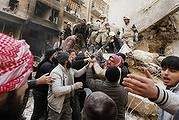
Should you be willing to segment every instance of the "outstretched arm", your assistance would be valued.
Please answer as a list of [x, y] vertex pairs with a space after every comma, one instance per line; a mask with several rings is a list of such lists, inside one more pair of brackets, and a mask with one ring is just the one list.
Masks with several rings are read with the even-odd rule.
[[128, 78], [124, 78], [123, 85], [124, 85], [126, 90], [132, 93], [137, 94], [141, 96], [145, 97], [154, 102], [160, 107], [166, 111], [172, 114], [174, 114], [179, 107], [179, 93], [174, 93], [171, 91], [162, 89], [155, 85], [153, 79], [152, 79], [150, 74], [146, 69], [145, 72], [146, 77], [144, 77], [133, 75], [128, 75]]

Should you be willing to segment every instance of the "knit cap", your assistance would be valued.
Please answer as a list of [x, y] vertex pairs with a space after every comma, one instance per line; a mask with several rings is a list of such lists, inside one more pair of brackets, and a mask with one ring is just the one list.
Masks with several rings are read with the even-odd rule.
[[68, 61], [69, 56], [69, 53], [67, 52], [59, 52], [57, 55], [57, 59], [59, 63], [64, 63], [67, 59]]

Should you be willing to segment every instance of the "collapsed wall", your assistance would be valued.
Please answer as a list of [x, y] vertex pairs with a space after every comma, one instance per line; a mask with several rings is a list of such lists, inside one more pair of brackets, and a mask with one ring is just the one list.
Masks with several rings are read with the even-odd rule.
[[[179, 1], [177, 0], [171, 1], [174, 3], [169, 3], [169, 1], [165, 0], [154, 0], [153, 4], [148, 6], [147, 8], [143, 8], [141, 12], [140, 10], [134, 17], [136, 18], [133, 21], [137, 20], [136, 25], [138, 27], [139, 31], [139, 35], [140, 37], [135, 49], [128, 57], [127, 61], [129, 64], [129, 68], [131, 73], [136, 74], [142, 76], [144, 76], [142, 72], [143, 68], [147, 68], [152, 74], [154, 78], [154, 82], [161, 87], [165, 87], [160, 79], [160, 62], [164, 57], [162, 56], [175, 55], [179, 56], [179, 14], [178, 10], [179, 6]], [[157, 117], [158, 107], [157, 105], [149, 101], [148, 99], [129, 93], [129, 97], [128, 107], [133, 111], [137, 111], [140, 115], [145, 116], [152, 116]]]
[[141, 45], [145, 44], [145, 48], [146, 47], [148, 48], [144, 50], [146, 50], [153, 53], [154, 52], [158, 53], [160, 55], [177, 55], [179, 56], [178, 50], [179, 50], [179, 16], [179, 12], [176, 12], [176, 13], [167, 17], [160, 22], [156, 24], [153, 25], [144, 31], [145, 32], [139, 33], [141, 34], [143, 38], [141, 40], [141, 44], [140, 42], [137, 48], [138, 49], [142, 49]]

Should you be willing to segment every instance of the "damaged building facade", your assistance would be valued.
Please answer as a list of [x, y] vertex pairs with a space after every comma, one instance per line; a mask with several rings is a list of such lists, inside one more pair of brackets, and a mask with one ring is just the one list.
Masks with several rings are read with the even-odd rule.
[[38, 1], [32, 0], [3, 0], [5, 1], [1, 1], [0, 18], [0, 28], [1, 32], [11, 36], [18, 39], [25, 39], [30, 46], [31, 46], [31, 50], [34, 55], [40, 56], [46, 48], [50, 47], [53, 43], [53, 41], [57, 35], [59, 33], [62, 20], [60, 19], [62, 15], [63, 11], [60, 6], [63, 4], [59, 1], [55, 1], [52, 3], [47, 0], [36, 0]]
[[52, 47], [55, 41], [59, 39], [58, 34], [62, 31], [64, 27], [67, 22], [71, 22], [72, 24], [73, 25], [79, 23], [84, 19], [85, 19], [92, 22], [95, 20], [91, 19], [91, 6], [92, 8], [91, 2], [94, 1], [103, 1], [102, 4], [106, 8], [102, 10], [104, 11], [100, 11], [96, 18], [96, 19], [100, 17], [100, 14], [107, 13], [109, 6], [109, 1], [105, 2], [102, 0], [50, 0], [52, 1], [46, 0], [3, 0], [1, 1], [0, 2], [1, 6], [0, 7], [0, 31], [5, 34], [9, 35], [17, 39], [25, 39], [30, 46], [30, 48], [33, 54], [37, 56], [41, 56], [44, 53], [45, 49], [52, 48]]
[[142, 8], [138, 13], [137, 12], [133, 18], [133, 22], [135, 23], [138, 28], [142, 39], [138, 46], [139, 46], [138, 49], [140, 49], [154, 53], [155, 52], [159, 54], [160, 55], [179, 55], [177, 46], [179, 45], [178, 40], [179, 42], [179, 1], [177, 0], [172, 1], [162, 0], [153, 0], [153, 2], [149, 4], [144, 8]]

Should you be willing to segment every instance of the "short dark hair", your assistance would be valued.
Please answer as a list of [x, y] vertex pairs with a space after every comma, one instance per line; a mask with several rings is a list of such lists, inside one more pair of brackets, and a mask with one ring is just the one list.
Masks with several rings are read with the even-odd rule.
[[76, 53], [75, 49], [70, 49], [67, 51], [70, 55], [73, 51], [74, 52]]
[[122, 53], [118, 52], [119, 53], [115, 54], [122, 57], [125, 62], [126, 59], [126, 55]]
[[111, 82], [116, 82], [120, 79], [121, 73], [122, 72], [118, 69], [121, 69], [115, 66], [110, 66], [112, 67], [107, 68], [105, 75], [106, 79]]
[[85, 101], [84, 106], [82, 113], [82, 120], [116, 120], [117, 112], [117, 108], [115, 103], [109, 96], [102, 92], [99, 91], [91, 93], [88, 97], [87, 97]]
[[164, 58], [161, 63], [161, 67], [163, 68], [167, 68], [177, 70], [179, 70], [179, 57], [175, 56], [169, 56], [165, 58]]

